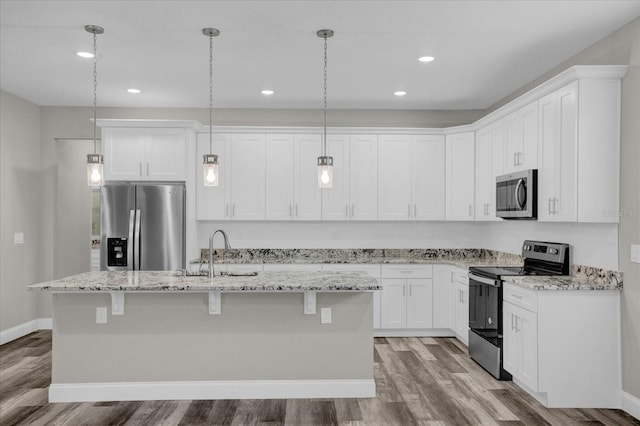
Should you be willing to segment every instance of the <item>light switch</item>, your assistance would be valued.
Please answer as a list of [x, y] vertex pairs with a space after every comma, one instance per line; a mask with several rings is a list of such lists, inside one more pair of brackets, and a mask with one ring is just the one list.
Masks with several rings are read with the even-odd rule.
[[324, 307], [326, 308], [321, 308], [321, 324], [328, 324], [332, 323], [332, 317], [331, 308], [329, 307]]
[[107, 307], [97, 307], [96, 310], [96, 324], [106, 324], [107, 322]]
[[640, 244], [631, 244], [630, 251], [630, 261], [636, 263], [640, 263]]
[[19, 244], [23, 244], [24, 242], [24, 233], [22, 232], [17, 232], [19, 233], [14, 233], [14, 244], [18, 245]]

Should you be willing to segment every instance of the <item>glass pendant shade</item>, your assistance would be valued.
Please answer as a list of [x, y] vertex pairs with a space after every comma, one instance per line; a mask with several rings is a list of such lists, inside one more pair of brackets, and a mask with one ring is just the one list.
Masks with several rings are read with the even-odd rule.
[[318, 170], [318, 184], [319, 188], [333, 188], [333, 158], [329, 156], [321, 156], [317, 158]]
[[204, 186], [210, 187], [214, 187], [218, 186], [219, 182], [218, 155], [206, 154], [203, 157], [203, 180]]
[[104, 185], [103, 155], [98, 154], [87, 154], [87, 184], [90, 186], [100, 186]]

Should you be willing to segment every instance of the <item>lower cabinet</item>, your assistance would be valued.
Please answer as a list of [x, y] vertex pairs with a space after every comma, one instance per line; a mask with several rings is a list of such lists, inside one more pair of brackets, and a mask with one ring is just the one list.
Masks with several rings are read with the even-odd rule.
[[505, 282], [503, 290], [503, 366], [513, 376], [513, 380], [546, 407], [561, 408], [565, 407], [612, 408], [619, 406], [620, 372], [620, 292], [616, 290], [532, 290]]
[[408, 267], [404, 265], [383, 265], [381, 269], [381, 322], [380, 326], [384, 329], [398, 329], [433, 328], [433, 281], [432, 276], [434, 268], [430, 265], [419, 265]]
[[453, 283], [454, 295], [453, 300], [454, 322], [454, 332], [459, 339], [466, 344], [468, 344], [469, 314], [469, 291], [468, 280], [466, 271], [458, 268], [455, 268], [453, 272]]

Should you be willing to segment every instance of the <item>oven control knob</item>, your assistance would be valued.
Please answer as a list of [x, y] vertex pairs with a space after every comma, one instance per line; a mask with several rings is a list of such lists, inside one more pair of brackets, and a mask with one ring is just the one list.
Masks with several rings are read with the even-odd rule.
[[492, 325], [493, 323], [493, 321], [491, 317], [488, 317], [487, 321], [489, 325]]

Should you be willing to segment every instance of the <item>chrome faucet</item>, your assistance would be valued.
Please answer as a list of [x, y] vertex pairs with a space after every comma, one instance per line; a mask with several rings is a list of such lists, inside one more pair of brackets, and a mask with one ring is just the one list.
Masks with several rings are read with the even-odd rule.
[[222, 234], [224, 241], [224, 246], [225, 250], [231, 249], [226, 233], [222, 229], [218, 229], [210, 234], [209, 239], [208, 266], [208, 277], [211, 278], [215, 277], [213, 258], [213, 242], [215, 234], [219, 232]]

